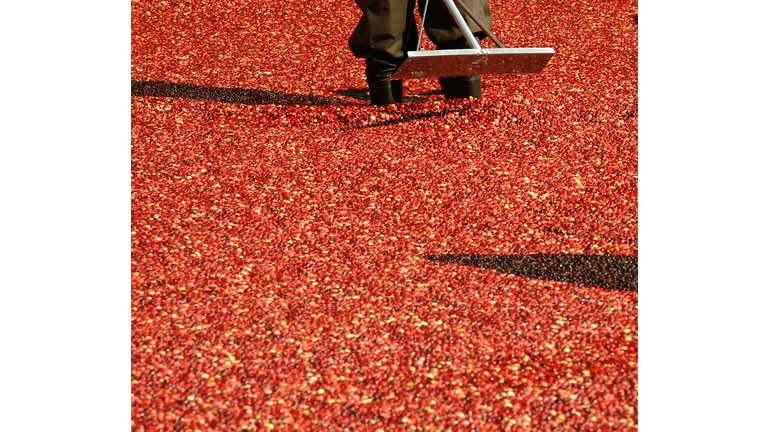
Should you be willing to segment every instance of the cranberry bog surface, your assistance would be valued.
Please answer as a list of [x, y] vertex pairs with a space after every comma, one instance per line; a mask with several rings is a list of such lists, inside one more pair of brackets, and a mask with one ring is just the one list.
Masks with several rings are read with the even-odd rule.
[[137, 431], [628, 431], [638, 428], [637, 150], [637, 2], [491, 1], [494, 34], [508, 47], [552, 47], [557, 52], [540, 74], [483, 78], [483, 99], [445, 101], [436, 79], [405, 81], [405, 104], [377, 108], [368, 104], [363, 62], [350, 54], [346, 41], [361, 14], [352, 1], [139, 1], [132, 1], [132, 172], [132, 430]]

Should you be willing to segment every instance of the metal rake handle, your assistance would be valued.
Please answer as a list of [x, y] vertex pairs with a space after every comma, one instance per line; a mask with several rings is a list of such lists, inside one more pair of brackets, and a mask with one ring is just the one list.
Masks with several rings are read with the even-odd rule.
[[[473, 49], [480, 50], [482, 49], [475, 39], [473, 34], [467, 24], [456, 5], [457, 3], [467, 14], [500, 49], [505, 47], [466, 5], [460, 0], [443, 0], [457, 24], [460, 30]], [[429, 0], [425, 1], [424, 14], [419, 31], [417, 43], [417, 51], [420, 51], [420, 45], [429, 4]]]

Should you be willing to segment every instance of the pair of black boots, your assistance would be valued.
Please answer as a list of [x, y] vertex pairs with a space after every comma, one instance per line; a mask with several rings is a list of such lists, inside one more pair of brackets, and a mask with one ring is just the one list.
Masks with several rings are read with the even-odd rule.
[[[475, 99], [480, 99], [482, 96], [481, 77], [476, 76], [472, 77], [461, 77], [439, 78], [439, 82], [443, 93], [446, 99], [466, 99], [471, 96]], [[371, 102], [374, 106], [385, 106], [391, 104], [403, 102], [403, 85], [402, 80], [393, 80], [387, 81], [373, 80], [369, 79], [368, 82], [370, 94]]]

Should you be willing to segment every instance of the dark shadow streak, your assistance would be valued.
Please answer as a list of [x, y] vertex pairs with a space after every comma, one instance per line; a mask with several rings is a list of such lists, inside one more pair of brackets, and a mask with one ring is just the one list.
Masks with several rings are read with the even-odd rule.
[[254, 89], [236, 88], [226, 88], [203, 86], [191, 84], [165, 82], [161, 81], [131, 81], [131, 96], [145, 96], [179, 98], [196, 99], [238, 104], [251, 105], [353, 105], [354, 103], [337, 98], [312, 96]]
[[475, 255], [447, 254], [443, 255], [428, 255], [423, 258], [435, 261], [491, 269], [504, 273], [530, 278], [571, 283], [587, 286], [613, 290], [632, 291], [638, 291], [638, 258], [632, 256], [610, 255], [548, 254], [514, 255]]
[[369, 93], [367, 89], [350, 89], [348, 90], [337, 90], [333, 92], [336, 94], [358, 100], [368, 102], [370, 101]]

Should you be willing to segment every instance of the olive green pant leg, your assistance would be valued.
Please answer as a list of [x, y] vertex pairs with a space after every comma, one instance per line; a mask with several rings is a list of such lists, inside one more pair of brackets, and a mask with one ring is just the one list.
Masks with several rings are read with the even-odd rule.
[[362, 57], [366, 59], [366, 76], [373, 78], [384, 78], [392, 74], [405, 59], [405, 53], [409, 50], [415, 49], [415, 45], [418, 34], [413, 13], [416, 0], [355, 0], [363, 14], [361, 18], [349, 39], [349, 46], [353, 54], [357, 57]]

